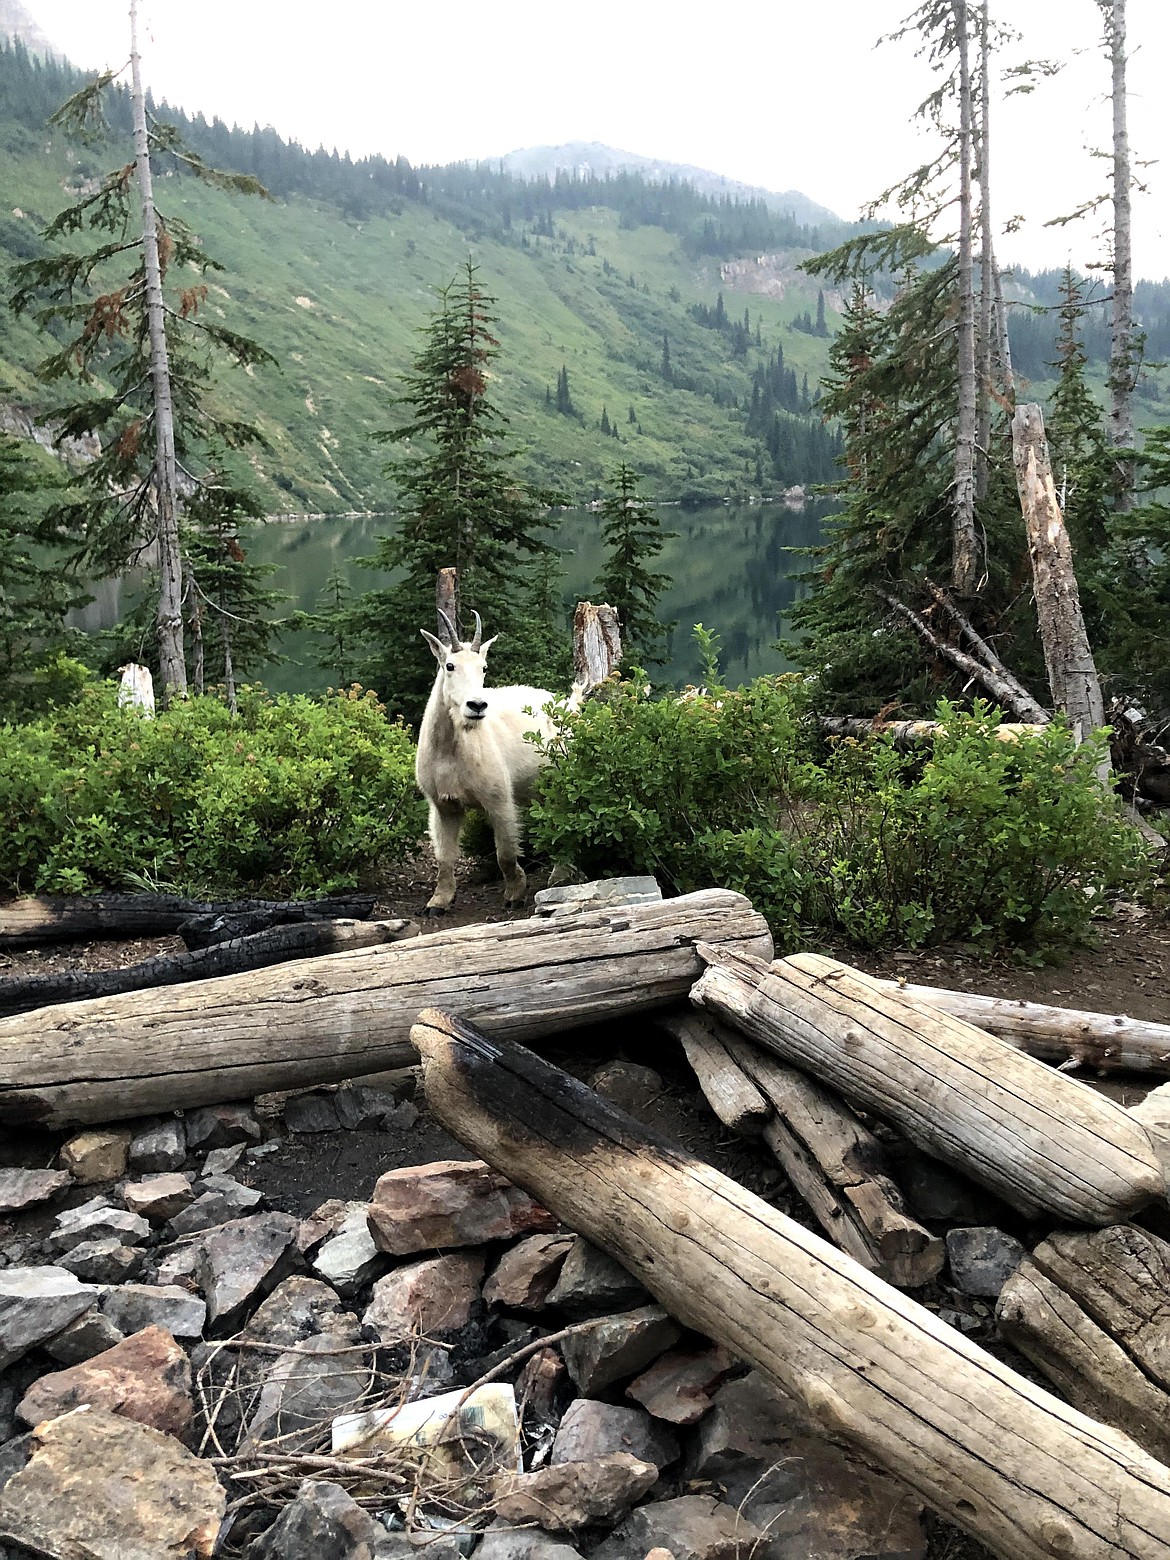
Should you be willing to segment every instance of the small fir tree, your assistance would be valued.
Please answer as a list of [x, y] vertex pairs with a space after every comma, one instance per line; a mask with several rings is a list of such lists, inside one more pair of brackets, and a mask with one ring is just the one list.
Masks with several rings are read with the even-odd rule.
[[623, 634], [623, 652], [628, 664], [662, 665], [667, 657], [662, 643], [677, 624], [661, 622], [657, 615], [659, 599], [672, 583], [670, 576], [650, 570], [649, 563], [661, 554], [664, 544], [677, 533], [663, 532], [656, 511], [638, 494], [636, 473], [624, 461], [613, 474], [614, 489], [602, 499], [602, 536], [607, 550], [604, 566], [593, 584], [602, 598], [616, 609]]

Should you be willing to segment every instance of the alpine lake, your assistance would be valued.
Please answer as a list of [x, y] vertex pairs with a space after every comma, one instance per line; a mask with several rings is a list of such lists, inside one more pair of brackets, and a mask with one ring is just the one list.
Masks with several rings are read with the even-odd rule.
[[[663, 532], [674, 532], [650, 566], [674, 582], [659, 604], [663, 621], [676, 620], [666, 666], [655, 668], [651, 682], [679, 687], [699, 681], [702, 663], [692, 630], [698, 623], [720, 636], [720, 667], [726, 683], [732, 687], [757, 676], [791, 669], [775, 642], [787, 631], [786, 616], [805, 588], [797, 577], [813, 565], [804, 550], [818, 545], [830, 500], [778, 500], [746, 504], [720, 504], [691, 508], [663, 506], [659, 511]], [[393, 576], [362, 566], [357, 560], [374, 555], [378, 538], [394, 525], [393, 516], [315, 517], [271, 520], [256, 529], [248, 545], [252, 561], [275, 565], [269, 586], [289, 597], [278, 612], [320, 610], [324, 584], [333, 569], [343, 570], [354, 594], [390, 582]], [[600, 514], [587, 508], [558, 511], [550, 538], [563, 555], [566, 607], [580, 599], [593, 599], [592, 584], [604, 561]], [[311, 635], [286, 633], [280, 647], [286, 659], [262, 670], [259, 678], [273, 691], [308, 693], [324, 691], [330, 675], [313, 664]], [[114, 624], [139, 584], [129, 576], [96, 584], [93, 602], [73, 620], [91, 632]], [[507, 624], [486, 623], [486, 634], [507, 633]], [[428, 654], [420, 638], [419, 656]]]

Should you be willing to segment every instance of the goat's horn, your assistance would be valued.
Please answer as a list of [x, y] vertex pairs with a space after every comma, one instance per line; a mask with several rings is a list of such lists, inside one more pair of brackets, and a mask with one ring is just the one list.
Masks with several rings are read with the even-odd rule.
[[472, 651], [479, 651], [481, 643], [482, 633], [482, 625], [480, 615], [473, 610], [473, 615], [476, 625], [474, 637], [471, 644]]
[[440, 617], [448, 630], [449, 642], [452, 648], [456, 648], [460, 642], [460, 637], [452, 621], [442, 609], [437, 609], [439, 618]]

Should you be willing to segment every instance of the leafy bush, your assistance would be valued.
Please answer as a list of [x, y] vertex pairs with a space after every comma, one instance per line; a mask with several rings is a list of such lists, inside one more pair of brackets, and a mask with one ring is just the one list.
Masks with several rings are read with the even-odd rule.
[[608, 703], [592, 702], [566, 720], [530, 818], [534, 844], [588, 872], [650, 872], [679, 892], [714, 884], [746, 892], [769, 921], [779, 945], [792, 947], [809, 925], [832, 926], [862, 946], [916, 946], [958, 938], [998, 946], [1030, 942], [1043, 946], [1083, 936], [1106, 895], [1138, 872], [1142, 846], [1093, 773], [1102, 753], [1096, 741], [1078, 747], [1062, 725], [1006, 743], [996, 736], [999, 717], [978, 703], [970, 715], [944, 703], [938, 709], [941, 731], [929, 751], [900, 755], [888, 739], [838, 745], [822, 764], [814, 761], [815, 739], [798, 678], [761, 679], [743, 690], [650, 701], [639, 683], [621, 685]]
[[424, 811], [413, 782], [413, 744], [402, 726], [387, 723], [375, 697], [355, 687], [319, 701], [242, 689], [236, 720], [216, 698], [193, 698], [149, 719], [116, 704], [116, 689], [107, 684], [83, 689], [78, 699], [49, 718], [0, 730], [0, 888], [72, 892], [153, 885], [198, 895], [253, 891], [294, 896], [351, 886], [362, 871], [381, 859], [401, 859], [413, 849], [423, 829]]
[[620, 871], [652, 874], [680, 893], [716, 883], [749, 893], [780, 939], [791, 940], [801, 911], [802, 887], [799, 870], [781, 825], [816, 779], [802, 716], [802, 687], [798, 679], [762, 679], [739, 691], [650, 701], [642, 681], [617, 685], [606, 703], [595, 699], [566, 719], [564, 734], [550, 746], [555, 762], [541, 775], [540, 792], [529, 813], [532, 844], [590, 874]]

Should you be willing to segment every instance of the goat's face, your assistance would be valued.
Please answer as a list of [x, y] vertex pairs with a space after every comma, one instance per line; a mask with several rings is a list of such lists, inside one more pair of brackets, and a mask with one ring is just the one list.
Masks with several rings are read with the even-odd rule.
[[470, 643], [459, 642], [449, 646], [423, 629], [422, 634], [430, 646], [438, 664], [441, 695], [448, 715], [456, 727], [469, 728], [479, 724], [486, 716], [489, 706], [490, 692], [484, 689], [487, 653], [494, 639], [485, 642], [477, 649]]

